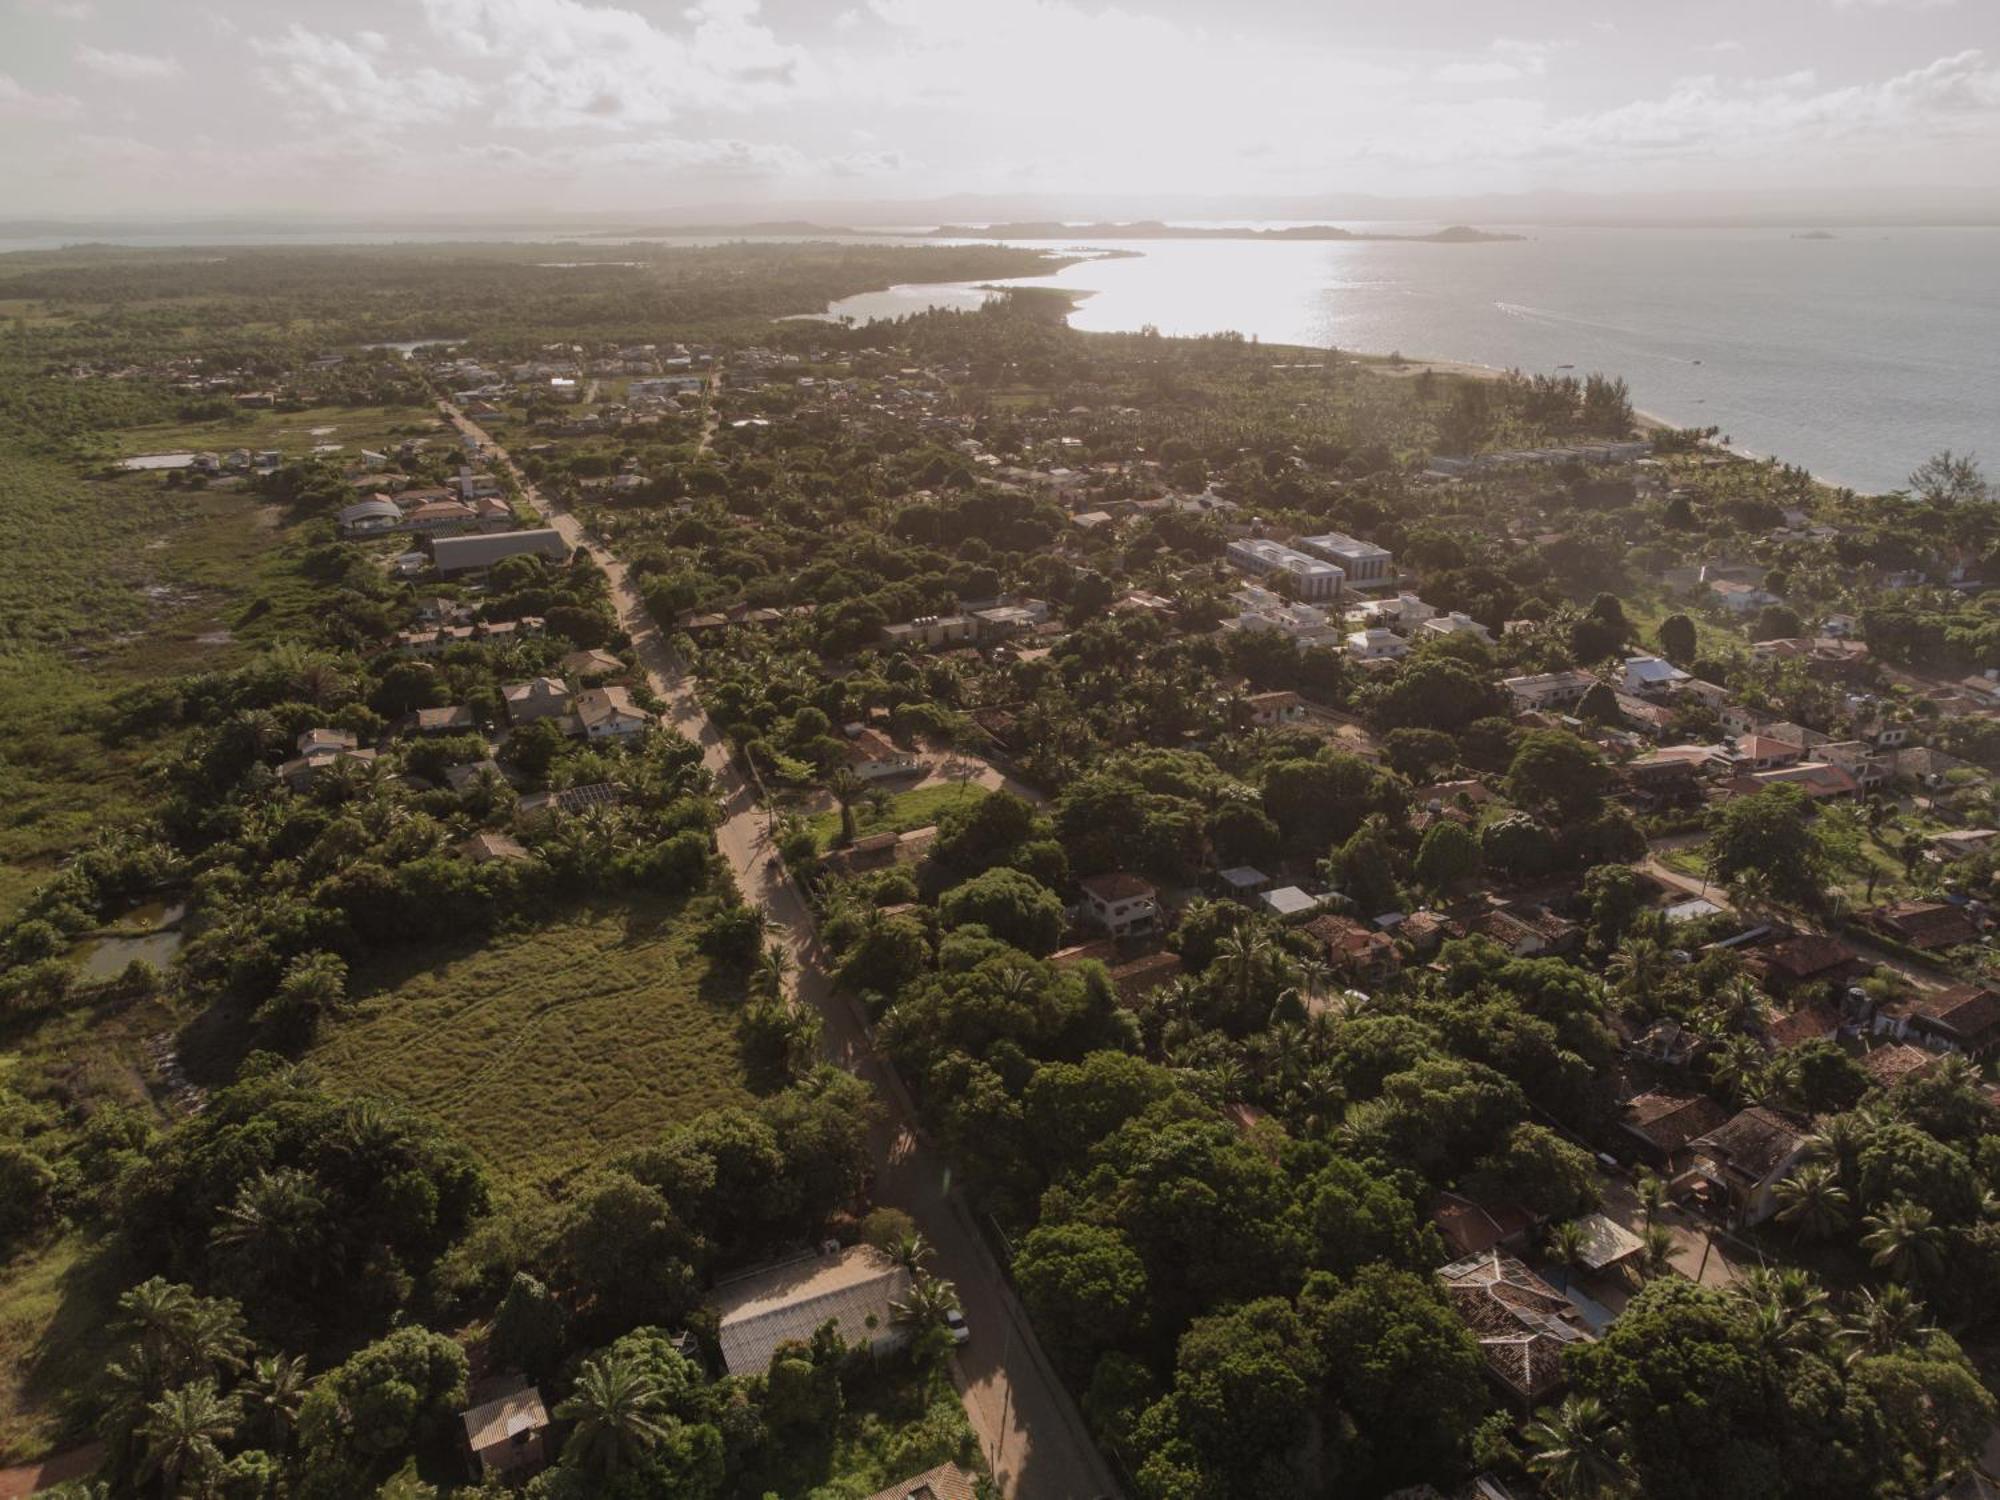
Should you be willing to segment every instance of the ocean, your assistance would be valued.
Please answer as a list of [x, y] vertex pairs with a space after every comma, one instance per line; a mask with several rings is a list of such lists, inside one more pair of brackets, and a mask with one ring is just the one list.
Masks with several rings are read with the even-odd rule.
[[[1802, 465], [1828, 481], [1871, 492], [1896, 488], [1922, 459], [1942, 448], [1983, 453], [2000, 479], [2000, 229], [1858, 229], [1810, 239], [1782, 230], [1528, 229], [1518, 241], [1487, 243], [1196, 241], [1099, 242], [1087, 247], [1138, 253], [1077, 263], [1050, 277], [1022, 281], [1087, 292], [1070, 319], [1077, 329], [1195, 334], [1232, 330], [1264, 340], [1443, 359], [1536, 372], [1601, 371], [1626, 377], [1637, 407], [1680, 426], [1717, 426], [1737, 449]], [[828, 311], [864, 320], [937, 306], [977, 306], [989, 293], [964, 284], [902, 287], [843, 300]]]

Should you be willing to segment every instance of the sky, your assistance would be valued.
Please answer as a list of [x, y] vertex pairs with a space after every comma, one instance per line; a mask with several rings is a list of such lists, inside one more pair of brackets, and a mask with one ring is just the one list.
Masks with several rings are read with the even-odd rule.
[[912, 203], [945, 195], [1070, 195], [1124, 205], [1150, 197], [1289, 198], [1332, 193], [1422, 197], [1533, 193], [1811, 194], [1856, 206], [1916, 185], [2000, 205], [2000, 0], [1006, 0], [0, 0], [0, 217], [110, 215], [664, 214], [700, 204], [764, 213], [799, 204]]

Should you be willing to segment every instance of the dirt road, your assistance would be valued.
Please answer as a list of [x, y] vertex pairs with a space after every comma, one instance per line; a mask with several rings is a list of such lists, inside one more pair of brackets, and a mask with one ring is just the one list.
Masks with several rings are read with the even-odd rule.
[[949, 1163], [916, 1130], [914, 1108], [895, 1073], [876, 1052], [865, 1020], [850, 1000], [834, 992], [809, 908], [795, 885], [771, 870], [768, 818], [723, 740], [698, 705], [692, 686], [617, 559], [586, 538], [577, 518], [543, 497], [488, 435], [450, 404], [440, 402], [442, 413], [515, 475], [525, 500], [573, 546], [583, 548], [605, 570], [620, 616], [655, 691], [669, 703], [669, 725], [699, 745], [723, 801], [723, 819], [716, 838], [746, 900], [761, 907], [796, 960], [796, 996], [822, 1015], [827, 1055], [871, 1084], [883, 1106], [873, 1134], [877, 1201], [908, 1211], [936, 1250], [935, 1270], [955, 1284], [973, 1339], [955, 1355], [965, 1408], [1004, 1494], [1017, 1500], [1086, 1500], [1118, 1493], [1115, 1481], [1041, 1349], [1022, 1309], [952, 1185]]

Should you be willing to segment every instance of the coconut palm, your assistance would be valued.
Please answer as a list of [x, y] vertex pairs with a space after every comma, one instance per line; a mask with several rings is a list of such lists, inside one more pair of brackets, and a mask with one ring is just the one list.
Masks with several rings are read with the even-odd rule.
[[854, 810], [855, 803], [861, 799], [867, 789], [865, 783], [850, 767], [841, 766], [828, 776], [825, 783], [827, 791], [834, 798], [839, 811], [841, 842], [850, 845], [857, 836], [857, 825]]
[[943, 1325], [947, 1315], [960, 1310], [960, 1301], [952, 1282], [926, 1274], [919, 1274], [913, 1280], [911, 1289], [906, 1296], [891, 1303], [892, 1318], [898, 1324], [918, 1332]]
[[1945, 1246], [1945, 1231], [1935, 1223], [1930, 1209], [1902, 1198], [1889, 1202], [1863, 1220], [1862, 1248], [1869, 1252], [1871, 1264], [1885, 1271], [1896, 1282], [1927, 1280], [1937, 1275], [1942, 1268]]
[[281, 1452], [287, 1445], [308, 1385], [306, 1357], [277, 1354], [256, 1358], [236, 1393], [243, 1404], [246, 1426], [262, 1435], [272, 1452]]
[[1641, 936], [1626, 938], [1607, 965], [1607, 974], [1622, 995], [1643, 1012], [1649, 1012], [1671, 966], [1667, 950], [1656, 939]]
[[932, 1247], [924, 1235], [914, 1230], [900, 1236], [885, 1248], [891, 1259], [909, 1271], [913, 1277], [921, 1275], [932, 1256]]
[[191, 1288], [154, 1277], [128, 1290], [119, 1300], [117, 1331], [124, 1335], [148, 1364], [173, 1379], [215, 1374], [221, 1370], [239, 1368], [249, 1347], [239, 1310], [233, 1302], [196, 1296]]
[[1837, 1330], [1827, 1293], [1811, 1274], [1793, 1266], [1778, 1270], [1756, 1269], [1738, 1286], [1738, 1294], [1750, 1301], [1756, 1311], [1759, 1336], [1771, 1351], [1791, 1355], [1821, 1352], [1832, 1340]]
[[1759, 1093], [1764, 1083], [1768, 1062], [1767, 1053], [1749, 1037], [1738, 1035], [1727, 1038], [1709, 1057], [1709, 1066], [1712, 1079], [1723, 1091], [1739, 1101], [1753, 1097]]
[[1750, 868], [1737, 871], [1728, 881], [1728, 890], [1732, 902], [1743, 915], [1757, 915], [1769, 912], [1775, 904], [1774, 884], [1768, 872], [1760, 869]]
[[1564, 1286], [1567, 1287], [1576, 1270], [1582, 1267], [1590, 1242], [1588, 1232], [1576, 1221], [1563, 1221], [1551, 1227], [1547, 1235], [1545, 1248], [1551, 1260], [1562, 1268]]
[[794, 961], [790, 950], [781, 943], [774, 941], [764, 945], [760, 951], [752, 978], [752, 987], [772, 1000], [783, 1000], [787, 992], [787, 985]]
[[1635, 1197], [1646, 1225], [1652, 1225], [1666, 1206], [1669, 1196], [1667, 1185], [1664, 1180], [1655, 1173], [1641, 1169], [1635, 1174], [1633, 1184]]
[[141, 1444], [140, 1478], [159, 1477], [162, 1494], [172, 1496], [190, 1490], [202, 1495], [209, 1491], [211, 1478], [223, 1461], [220, 1444], [233, 1435], [242, 1414], [235, 1398], [220, 1396], [212, 1379], [205, 1378], [171, 1390], [147, 1407], [146, 1420], [135, 1430]]
[[1629, 1493], [1629, 1477], [1621, 1456], [1622, 1436], [1610, 1414], [1594, 1396], [1570, 1396], [1554, 1411], [1546, 1410], [1522, 1432], [1531, 1450], [1527, 1467], [1541, 1478], [1550, 1491], [1564, 1500], [1600, 1500]]
[[1268, 933], [1257, 927], [1240, 927], [1218, 941], [1214, 955], [1234, 977], [1238, 1009], [1248, 1009], [1255, 982], [1272, 951], [1272, 941]]
[[260, 1260], [311, 1280], [316, 1270], [316, 1251], [324, 1234], [326, 1203], [317, 1183], [310, 1175], [292, 1168], [261, 1170], [240, 1185], [234, 1200], [223, 1208], [221, 1219], [210, 1235], [215, 1245], [243, 1248]]
[[576, 1424], [565, 1449], [565, 1459], [573, 1452], [582, 1465], [606, 1477], [629, 1469], [646, 1453], [669, 1436], [666, 1395], [657, 1380], [633, 1354], [607, 1351], [586, 1362], [579, 1372], [571, 1395], [556, 1407], [555, 1417]]
[[1796, 1230], [1802, 1237], [1812, 1240], [1828, 1239], [1842, 1230], [1848, 1222], [1848, 1193], [1840, 1185], [1836, 1169], [1825, 1161], [1806, 1161], [1776, 1186], [1775, 1193], [1779, 1206], [1776, 1217]]
[[1927, 1322], [1924, 1305], [1907, 1286], [1891, 1282], [1879, 1289], [1863, 1290], [1838, 1337], [1849, 1346], [1849, 1359], [1891, 1354], [1924, 1343], [1937, 1330]]
[[1673, 1256], [1678, 1244], [1669, 1226], [1648, 1222], [1641, 1232], [1641, 1246], [1638, 1259], [1638, 1270], [1645, 1280], [1654, 1280], [1674, 1272]]

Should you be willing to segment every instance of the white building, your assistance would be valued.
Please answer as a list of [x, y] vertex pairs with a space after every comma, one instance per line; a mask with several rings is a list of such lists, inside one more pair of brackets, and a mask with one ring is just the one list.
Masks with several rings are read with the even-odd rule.
[[1491, 636], [1486, 627], [1462, 612], [1454, 611], [1448, 614], [1438, 615], [1423, 622], [1418, 628], [1422, 634], [1443, 636], [1469, 635], [1482, 642], [1491, 644]]
[[1080, 883], [1089, 916], [1098, 927], [1114, 936], [1138, 935], [1152, 931], [1158, 921], [1159, 909], [1154, 886], [1140, 877], [1124, 872], [1109, 872], [1084, 879]]
[[1325, 611], [1309, 605], [1288, 600], [1269, 590], [1253, 586], [1237, 591], [1234, 597], [1241, 609], [1236, 621], [1237, 628], [1245, 630], [1268, 630], [1281, 633], [1300, 645], [1328, 644], [1337, 640], [1340, 634]]
[[1303, 550], [1340, 566], [1348, 588], [1367, 590], [1392, 586], [1397, 577], [1391, 552], [1387, 549], [1342, 533], [1333, 532], [1300, 539], [1298, 545]]
[[1405, 639], [1389, 629], [1378, 626], [1351, 633], [1346, 637], [1345, 647], [1349, 655], [1359, 660], [1396, 660], [1407, 656], [1411, 648]]
[[1510, 695], [1518, 712], [1574, 707], [1598, 681], [1588, 672], [1573, 670], [1525, 675], [1503, 679], [1501, 685]]
[[1665, 693], [1690, 680], [1690, 675], [1658, 656], [1642, 655], [1629, 658], [1622, 665], [1619, 686], [1625, 692], [1642, 697]]
[[1266, 539], [1246, 538], [1230, 542], [1225, 551], [1231, 564], [1254, 577], [1270, 577], [1282, 574], [1290, 579], [1293, 592], [1301, 599], [1309, 601], [1330, 600], [1338, 597], [1344, 581], [1342, 568]]

